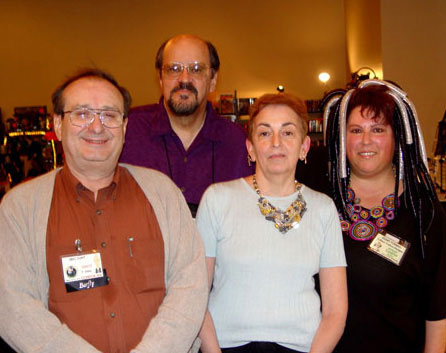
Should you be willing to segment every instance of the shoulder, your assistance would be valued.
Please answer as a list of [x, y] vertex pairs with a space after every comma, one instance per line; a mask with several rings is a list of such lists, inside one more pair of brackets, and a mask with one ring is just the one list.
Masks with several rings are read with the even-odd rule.
[[163, 227], [165, 227], [167, 222], [172, 221], [172, 218], [178, 217], [184, 214], [190, 215], [183, 195], [179, 188], [164, 174], [156, 170], [120, 163], [120, 166], [126, 168], [133, 177], [138, 185], [142, 190], [148, 200], [154, 209], [159, 221], [162, 220]]
[[[247, 194], [248, 188], [242, 177], [231, 181], [212, 184], [206, 190], [201, 198], [197, 214], [197, 224], [201, 224], [203, 220], [209, 217], [220, 220], [226, 217], [231, 217], [234, 213], [243, 213], [245, 205], [244, 200], [250, 199]], [[241, 211], [236, 211], [241, 209]]]
[[337, 214], [337, 210], [332, 198], [323, 193], [316, 191], [305, 185], [303, 187], [302, 194], [304, 198], [307, 203], [308, 210], [317, 212], [321, 217], [325, 217], [330, 214]]
[[59, 169], [57, 169], [32, 179], [26, 182], [20, 184], [16, 186], [6, 193], [2, 201], [2, 205], [5, 202], [12, 202], [16, 200], [20, 201], [25, 199], [28, 204], [30, 200], [35, 199], [39, 200], [39, 195], [46, 195], [53, 192], [55, 177]]
[[425, 237], [426, 235], [428, 246], [431, 242], [437, 248], [442, 246], [441, 244], [445, 244], [443, 245], [446, 252], [446, 240], [445, 236], [446, 230], [446, 213], [439, 201], [435, 200], [433, 203], [432, 211], [428, 214], [426, 212], [423, 216], [423, 222], [426, 223], [425, 228]]
[[312, 202], [323, 204], [331, 205], [334, 204], [332, 198], [321, 192], [315, 190], [305, 185], [304, 184], [302, 191], [303, 195], [308, 198], [312, 200]]
[[203, 199], [217, 199], [221, 201], [225, 199], [232, 200], [241, 196], [247, 192], [246, 184], [243, 178], [239, 178], [234, 180], [223, 182], [216, 183], [209, 186], [203, 195]]
[[228, 119], [222, 117], [212, 110], [209, 115], [210, 122], [212, 125], [213, 129], [218, 129], [218, 132], [223, 136], [227, 136], [224, 138], [240, 139], [244, 142], [246, 138], [246, 134], [240, 125], [233, 122]]
[[138, 122], [146, 121], [150, 121], [157, 116], [162, 109], [159, 103], [155, 103], [155, 104], [146, 105], [134, 107], [130, 109], [129, 114], [128, 120], [131, 125]]
[[170, 189], [178, 189], [169, 177], [162, 173], [154, 169], [147, 168], [124, 163], [120, 163], [119, 165], [127, 169], [130, 173], [142, 187], [147, 187], [149, 186], [154, 189], [159, 189], [163, 190]]
[[160, 109], [161, 108], [159, 103], [155, 103], [153, 104], [145, 105], [134, 107], [131, 108], [129, 112], [129, 116], [136, 116], [158, 112]]

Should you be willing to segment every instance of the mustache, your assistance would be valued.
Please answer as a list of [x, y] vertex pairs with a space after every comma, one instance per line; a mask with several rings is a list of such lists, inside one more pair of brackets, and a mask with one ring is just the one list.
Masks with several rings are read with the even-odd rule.
[[180, 90], [188, 90], [195, 94], [196, 95], [198, 95], [198, 91], [197, 90], [193, 85], [192, 83], [188, 82], [180, 82], [179, 85], [172, 90], [171, 93], [172, 94]]

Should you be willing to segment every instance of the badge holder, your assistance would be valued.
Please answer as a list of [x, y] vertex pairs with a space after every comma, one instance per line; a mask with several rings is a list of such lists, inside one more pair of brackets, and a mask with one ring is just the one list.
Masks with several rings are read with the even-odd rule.
[[102, 286], [108, 285], [106, 271], [102, 266], [101, 254], [95, 250], [88, 252], [83, 252], [80, 239], [75, 239], [75, 245], [77, 252], [76, 254], [61, 256], [64, 281], [67, 292], [72, 292], [82, 290], [91, 289]]
[[409, 249], [411, 244], [404, 239], [400, 238], [393, 234], [388, 232], [383, 231], [379, 232], [369, 244], [367, 248], [370, 251], [390, 262], [398, 266], [400, 266], [406, 255]]

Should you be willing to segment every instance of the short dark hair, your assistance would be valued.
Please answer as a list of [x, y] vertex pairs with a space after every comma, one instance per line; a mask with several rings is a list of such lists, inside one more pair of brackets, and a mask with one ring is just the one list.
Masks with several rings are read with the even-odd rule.
[[250, 117], [248, 123], [248, 139], [252, 142], [252, 137], [255, 119], [258, 114], [266, 107], [270, 105], [283, 105], [288, 107], [294, 111], [298, 117], [300, 121], [301, 129], [303, 138], [307, 134], [308, 128], [307, 123], [308, 117], [306, 104], [300, 99], [292, 95], [285, 93], [278, 93], [276, 94], [265, 94], [256, 100], [254, 104], [250, 108]]
[[379, 120], [382, 115], [383, 123], [393, 126], [393, 122], [395, 109], [395, 103], [393, 98], [388, 94], [390, 90], [386, 85], [371, 85], [358, 88], [351, 94], [347, 111], [347, 120], [349, 119], [351, 112], [354, 108], [359, 107], [362, 115], [367, 110], [373, 113], [372, 119], [376, 121], [378, 118]]
[[119, 90], [123, 98], [124, 106], [124, 117], [127, 119], [131, 103], [131, 97], [129, 92], [123, 87], [119, 85], [113, 76], [104, 71], [97, 68], [85, 68], [80, 70], [73, 75], [66, 78], [60, 86], [53, 92], [52, 96], [53, 110], [55, 114], [63, 116], [64, 108], [64, 100], [63, 93], [67, 86], [76, 81], [83, 78], [93, 78], [105, 80], [110, 83]]
[[[203, 39], [203, 42], [208, 46], [210, 64], [212, 71], [212, 77], [214, 76], [215, 72], [218, 72], [220, 65], [220, 60], [216, 49], [214, 45], [209, 41], [204, 41]], [[161, 71], [163, 64], [163, 55], [165, 47], [170, 40], [172, 40], [172, 38], [170, 38], [162, 43], [158, 50], [156, 54], [155, 63], [155, 67], [158, 71], [159, 70], [161, 76]]]

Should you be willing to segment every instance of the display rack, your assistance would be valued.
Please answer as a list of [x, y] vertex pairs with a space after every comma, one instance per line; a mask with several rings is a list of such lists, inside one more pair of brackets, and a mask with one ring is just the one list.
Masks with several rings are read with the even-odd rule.
[[18, 107], [14, 109], [14, 117], [7, 120], [7, 124], [2, 141], [0, 153], [1, 173], [6, 175], [3, 179], [3, 183], [8, 183], [9, 188], [27, 179], [37, 176], [57, 167], [62, 164], [62, 150], [61, 146], [52, 130], [48, 114], [45, 106], [36, 106], [32, 107]]
[[[214, 106], [215, 110], [222, 116], [243, 126], [246, 131], [247, 127], [250, 106], [255, 102], [256, 98], [237, 98], [237, 90], [233, 93], [229, 94], [221, 94], [219, 99]], [[308, 113], [308, 133], [311, 138], [313, 145], [321, 145], [323, 142], [323, 124], [322, 111], [320, 107], [321, 100], [315, 99], [317, 100], [305, 100]]]

